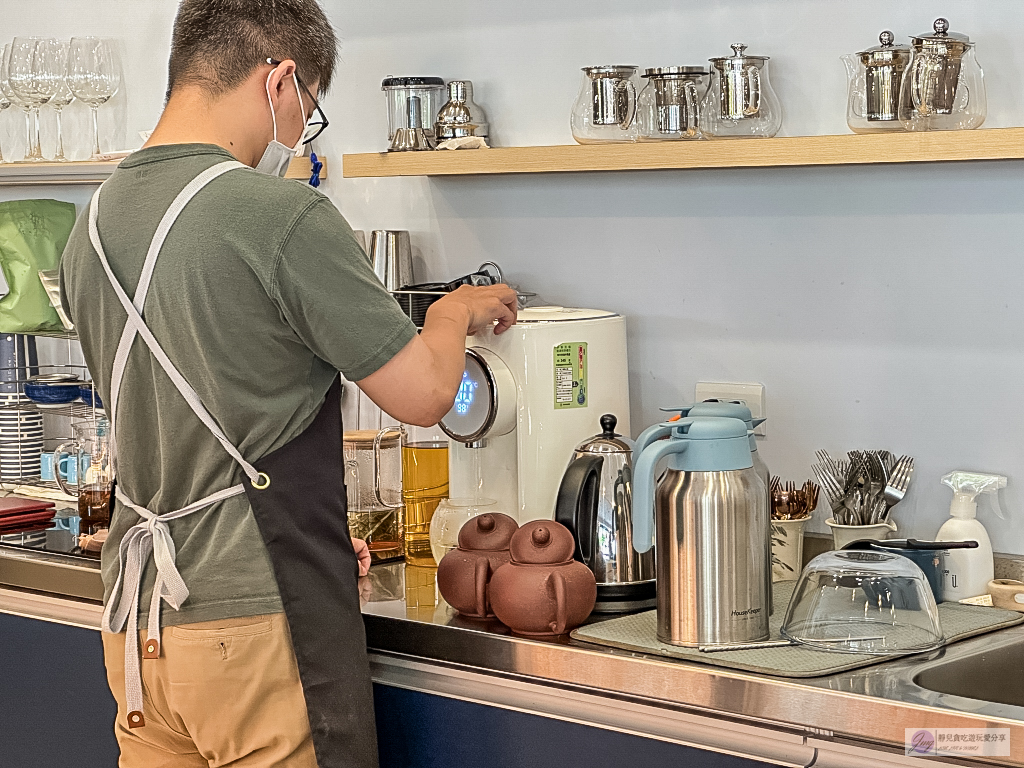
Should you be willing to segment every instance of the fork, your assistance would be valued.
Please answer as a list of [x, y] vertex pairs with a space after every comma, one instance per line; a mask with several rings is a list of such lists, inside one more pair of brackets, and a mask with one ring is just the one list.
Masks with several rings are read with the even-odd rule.
[[886, 507], [881, 519], [887, 519], [891, 508], [903, 500], [910, 482], [914, 467], [914, 459], [908, 455], [904, 455], [896, 462], [888, 482], [883, 491]]

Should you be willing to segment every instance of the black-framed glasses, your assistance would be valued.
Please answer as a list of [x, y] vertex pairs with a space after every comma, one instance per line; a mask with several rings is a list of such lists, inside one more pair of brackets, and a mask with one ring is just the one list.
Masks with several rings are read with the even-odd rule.
[[[306, 123], [302, 137], [301, 143], [304, 145], [311, 143], [327, 129], [329, 122], [324, 112], [320, 106], [316, 98], [296, 73], [295, 77], [300, 87], [312, 101], [314, 108], [314, 112]], [[278, 66], [283, 62], [270, 58], [265, 61], [272, 66]]]

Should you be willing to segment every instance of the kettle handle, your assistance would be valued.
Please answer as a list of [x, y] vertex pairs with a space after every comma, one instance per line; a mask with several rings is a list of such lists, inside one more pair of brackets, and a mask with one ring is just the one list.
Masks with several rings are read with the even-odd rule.
[[555, 521], [569, 529], [576, 541], [575, 559], [588, 565], [593, 555], [593, 538], [595, 530], [599, 492], [600, 472], [603, 460], [600, 456], [584, 455], [572, 460], [563, 477], [556, 496]]
[[654, 502], [655, 472], [658, 463], [666, 456], [683, 452], [689, 447], [689, 441], [680, 439], [659, 442], [646, 448], [640, 453], [633, 472], [633, 537], [635, 550], [640, 553], [648, 552], [654, 544], [655, 516]]

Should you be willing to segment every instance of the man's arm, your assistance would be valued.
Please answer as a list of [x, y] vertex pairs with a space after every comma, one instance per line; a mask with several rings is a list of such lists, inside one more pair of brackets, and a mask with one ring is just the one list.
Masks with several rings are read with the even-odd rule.
[[427, 312], [423, 330], [389, 361], [374, 373], [356, 383], [386, 413], [403, 423], [420, 426], [434, 426], [451, 408], [460, 386], [465, 365], [465, 342], [468, 335], [483, 333], [502, 333], [514, 324], [516, 319], [517, 297], [515, 291], [504, 285], [482, 287], [463, 286], [434, 303]]

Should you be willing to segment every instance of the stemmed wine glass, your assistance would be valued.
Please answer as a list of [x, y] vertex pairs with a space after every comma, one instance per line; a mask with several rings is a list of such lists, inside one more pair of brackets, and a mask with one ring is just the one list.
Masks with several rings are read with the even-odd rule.
[[26, 128], [26, 160], [32, 146], [30, 106], [20, 98], [11, 86], [9, 76], [9, 64], [12, 44], [8, 43], [3, 46], [2, 58], [0, 58], [0, 91], [6, 99], [10, 105], [21, 108], [25, 114]]
[[66, 76], [70, 45], [66, 40], [46, 39], [40, 46], [37, 61], [39, 68], [39, 77], [46, 80], [48, 91], [54, 92], [48, 102], [53, 108], [56, 115], [57, 143], [54, 161], [61, 162], [67, 161], [64, 151], [62, 127], [62, 110], [73, 102], [75, 98], [68, 85]]
[[41, 61], [44, 50], [57, 40], [35, 37], [16, 37], [11, 47], [8, 68], [8, 80], [13, 91], [28, 106], [34, 121], [34, 127], [31, 131], [29, 150], [26, 155], [26, 160], [37, 162], [44, 160], [41, 147], [39, 109], [55, 95], [57, 88], [57, 81], [46, 73]]
[[[3, 92], [2, 88], [0, 88], [0, 115], [7, 109], [12, 106], [10, 101]], [[2, 148], [0, 148], [0, 163], [5, 163], [2, 152]]]
[[93, 121], [94, 155], [101, 154], [99, 141], [98, 108], [114, 96], [120, 87], [121, 71], [115, 48], [109, 41], [94, 37], [78, 37], [71, 38], [67, 68], [67, 83], [73, 95], [91, 108]]

